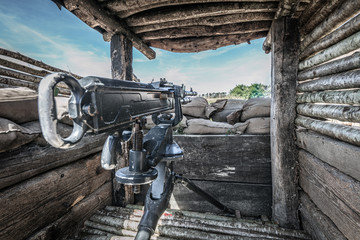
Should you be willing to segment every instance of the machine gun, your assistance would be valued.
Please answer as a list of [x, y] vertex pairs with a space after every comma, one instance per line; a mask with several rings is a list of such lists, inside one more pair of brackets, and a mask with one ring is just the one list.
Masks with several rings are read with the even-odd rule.
[[[107, 170], [115, 169], [116, 163], [116, 156], [121, 150], [120, 141], [132, 139], [132, 148], [129, 152], [129, 166], [116, 171], [115, 178], [119, 183], [137, 186], [145, 184], [151, 184], [145, 200], [144, 214], [139, 225], [139, 229], [136, 239], [149, 239], [154, 232], [158, 221], [167, 206], [175, 183], [181, 183], [189, 189], [196, 192], [225, 213], [234, 214], [234, 210], [228, 208], [196, 186], [188, 179], [173, 173], [173, 162], [183, 159], [183, 153], [181, 149], [173, 140], [173, 135], [172, 127], [176, 126], [182, 119], [181, 100], [190, 95], [197, 95], [192, 91], [186, 92], [184, 86], [178, 86], [165, 81], [155, 82], [149, 84], [94, 77], [87, 77], [77, 80], [69, 75], [62, 73], [56, 73], [46, 76], [39, 84], [39, 118], [44, 138], [53, 146], [59, 148], [70, 148], [80, 141], [87, 131], [96, 134], [105, 132], [109, 134], [103, 148], [101, 159], [101, 166]], [[62, 138], [57, 131], [57, 117], [54, 95], [54, 89], [59, 82], [64, 82], [70, 89], [72, 93], [68, 103], [69, 115], [73, 122], [73, 131], [68, 137]], [[144, 122], [144, 117], [152, 114], [152, 119], [156, 126], [150, 129], [144, 137], [142, 129]], [[175, 115], [162, 113], [171, 109], [175, 109]], [[132, 131], [126, 131], [132, 127]]]

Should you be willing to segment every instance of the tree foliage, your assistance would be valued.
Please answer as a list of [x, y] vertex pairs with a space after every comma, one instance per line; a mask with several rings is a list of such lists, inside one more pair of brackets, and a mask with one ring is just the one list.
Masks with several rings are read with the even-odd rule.
[[270, 95], [270, 86], [265, 85], [263, 84], [255, 83], [251, 85], [250, 86], [241, 84], [240, 85], [236, 85], [235, 88], [230, 90], [230, 95], [238, 98], [245, 99], [255, 98], [264, 97], [269, 97]]

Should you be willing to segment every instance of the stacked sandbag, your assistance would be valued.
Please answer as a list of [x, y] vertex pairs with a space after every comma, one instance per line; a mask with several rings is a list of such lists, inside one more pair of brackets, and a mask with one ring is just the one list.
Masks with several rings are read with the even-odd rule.
[[247, 126], [248, 123], [236, 123], [235, 125], [227, 124], [229, 123], [216, 122], [206, 119], [192, 119], [187, 121], [187, 128], [184, 129], [184, 133], [187, 134], [241, 134], [246, 130]]
[[239, 122], [239, 118], [241, 114], [245, 100], [235, 99], [227, 99], [225, 104], [222, 110], [218, 111], [215, 112], [211, 117], [213, 121], [218, 122], [227, 122], [230, 124], [234, 124], [238, 122]]
[[205, 110], [208, 105], [208, 103], [206, 99], [202, 97], [193, 97], [191, 102], [187, 104], [183, 105], [182, 104], [182, 109], [183, 115], [185, 115], [188, 119], [193, 118], [206, 118]]
[[247, 134], [270, 134], [270, 120], [271, 102], [271, 98], [254, 98], [246, 101], [246, 103], [244, 104], [240, 119], [243, 122], [248, 122], [248, 127], [245, 132]]

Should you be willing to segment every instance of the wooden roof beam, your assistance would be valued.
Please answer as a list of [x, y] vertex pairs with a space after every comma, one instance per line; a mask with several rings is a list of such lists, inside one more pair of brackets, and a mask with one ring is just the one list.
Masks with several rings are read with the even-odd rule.
[[222, 15], [243, 13], [260, 12], [276, 12], [278, 6], [277, 2], [269, 2], [267, 3], [221, 3], [198, 5], [187, 5], [175, 8], [169, 9], [165, 11], [156, 11], [146, 12], [143, 14], [138, 14], [130, 17], [126, 19], [127, 24], [131, 27], [138, 26], [142, 26], [154, 24], [159, 24], [172, 21], [181, 21], [189, 19], [195, 19], [203, 17], [217, 16]]
[[[301, 0], [282, 0], [279, 2], [279, 6], [274, 17], [274, 20], [279, 19], [277, 18], [288, 16], [292, 17], [295, 13], [301, 2]], [[271, 41], [272, 41], [271, 37], [271, 33], [272, 25], [269, 31], [263, 44], [263, 49], [267, 55], [271, 50]]]
[[209, 26], [194, 26], [183, 28], [174, 28], [156, 31], [148, 32], [139, 35], [145, 41], [149, 40], [162, 39], [173, 39], [177, 38], [198, 37], [208, 37], [222, 35], [236, 35], [246, 33], [258, 32], [263, 31], [268, 31], [271, 25], [271, 21], [262, 21], [258, 22], [251, 22], [232, 24], [211, 27]]
[[146, 56], [149, 59], [153, 59], [157, 56], [154, 50], [153, 50], [131, 31], [128, 27], [125, 22], [120, 19], [116, 20], [101, 8], [96, 1], [92, 0], [63, 0], [64, 4], [67, 9], [73, 13], [80, 19], [89, 25], [99, 26], [107, 32], [108, 34], [113, 35], [119, 33], [124, 34], [133, 44], [133, 46]]
[[202, 26], [204, 27], [217, 26], [229, 24], [233, 24], [249, 22], [262, 21], [272, 21], [274, 17], [275, 12], [267, 12], [263, 13], [242, 13], [226, 15], [214, 16], [198, 18], [197, 20], [191, 19], [179, 21], [174, 21], [157, 24], [148, 25], [144, 26], [133, 27], [132, 29], [136, 34], [148, 32], [156, 31], [164, 29], [176, 28], [185, 27]]
[[198, 37], [192, 38], [170, 39], [164, 39], [152, 40], [147, 42], [150, 46], [174, 52], [198, 52], [208, 50], [214, 50], [218, 48], [230, 45], [239, 44], [246, 42], [250, 44], [250, 40], [261, 38], [266, 36], [267, 31], [263, 31], [259, 32], [249, 33], [244, 34], [234, 35], [219, 36], [213, 37]]

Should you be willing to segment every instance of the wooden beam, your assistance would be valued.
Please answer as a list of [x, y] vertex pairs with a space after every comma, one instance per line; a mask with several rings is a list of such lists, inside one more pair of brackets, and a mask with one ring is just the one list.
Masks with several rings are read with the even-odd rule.
[[310, 33], [306, 35], [304, 39], [301, 43], [301, 52], [309, 45], [313, 42], [319, 39], [332, 32], [351, 18], [355, 16], [359, 13], [360, 9], [360, 1], [347, 0], [343, 1], [342, 5], [335, 10], [323, 21], [313, 29]]
[[302, 81], [317, 78], [326, 76], [334, 74], [348, 71], [360, 68], [360, 52], [355, 52], [355, 53], [350, 56], [349, 56], [336, 60], [326, 63], [320, 65], [315, 67], [309, 68], [305, 70], [299, 72], [298, 77], [298, 81]]
[[308, 20], [307, 22], [303, 24], [300, 30], [301, 35], [304, 36], [307, 34], [323, 21], [337, 8], [345, 1], [343, 0], [332, 0], [332, 1], [324, 3], [318, 11], [313, 14]]
[[342, 73], [335, 74], [323, 77], [318, 78], [315, 80], [300, 83], [298, 86], [297, 90], [300, 92], [306, 92], [317, 91], [328, 90], [347, 89], [356, 88], [360, 88], [360, 70], [353, 70], [355, 71], [350, 71]]
[[335, 119], [340, 121], [351, 122], [360, 122], [360, 106], [338, 105], [322, 105], [306, 103], [307, 104], [299, 104], [297, 107], [297, 113], [306, 116], [317, 118]]
[[17, 150], [10, 152], [1, 153], [0, 176], [0, 189], [13, 185], [55, 168], [68, 164], [91, 154], [101, 151], [103, 143], [105, 142], [106, 136], [102, 134], [100, 135], [90, 135], [85, 137], [75, 146], [66, 150], [62, 149], [58, 149], [48, 145], [43, 147], [38, 146], [29, 153], [29, 147], [25, 146]]
[[174, 28], [188, 27], [197, 26], [219, 26], [229, 24], [233, 24], [249, 22], [264, 21], [272, 21], [273, 17], [274, 17], [274, 13], [270, 12], [255, 12], [253, 13], [244, 13], [221, 15], [217, 16], [203, 17], [195, 19], [191, 19], [175, 21], [166, 22], [158, 24], [154, 24], [142, 26], [137, 26], [132, 28], [136, 34], [140, 33], [149, 32], [165, 29]]
[[300, 225], [298, 213], [298, 188], [297, 178], [298, 174], [297, 161], [297, 148], [295, 142], [295, 129], [294, 120], [296, 116], [296, 103], [295, 99], [296, 95], [296, 84], [299, 42], [299, 36], [297, 20], [283, 17], [274, 21], [272, 31], [272, 77], [271, 90], [272, 94], [271, 113], [271, 148], [273, 195], [273, 212], [272, 216], [274, 221], [279, 223], [281, 227], [299, 229]]
[[152, 40], [147, 43], [151, 46], [174, 52], [198, 52], [207, 50], [216, 49], [225, 46], [232, 45], [236, 45], [241, 43], [248, 42], [248, 43], [252, 40], [260, 38], [265, 37], [268, 31], [264, 31], [262, 32], [250, 33], [238, 35], [231, 35], [211, 37], [186, 38], [182, 39], [170, 39]]
[[28, 240], [40, 240], [38, 239], [48, 240], [56, 238], [60, 238], [73, 236], [83, 227], [83, 223], [97, 211], [107, 205], [111, 205], [111, 193], [112, 187], [109, 181], [100, 187], [95, 191], [88, 196], [72, 207], [70, 211], [60, 218], [47, 226], [35, 234], [28, 238]]
[[155, 59], [156, 53], [129, 29], [125, 22], [119, 19], [115, 20], [114, 16], [110, 16], [105, 10], [100, 7], [98, 3], [94, 0], [64, 0], [65, 7], [70, 11], [74, 13], [80, 19], [89, 25], [98, 25], [102, 28], [107, 32], [113, 35], [120, 33], [124, 34], [133, 44], [135, 48], [145, 55], [149, 59]]
[[313, 17], [316, 12], [323, 6], [327, 3], [327, 0], [313, 0], [307, 5], [305, 9], [302, 13], [299, 18], [299, 25], [300, 27], [304, 25], [311, 17]]
[[297, 125], [305, 128], [331, 137], [349, 143], [359, 146], [360, 146], [360, 129], [343, 125], [332, 123], [327, 122], [299, 115], [296, 119], [295, 122]]
[[76, 204], [82, 199], [89, 195], [105, 183], [110, 180], [110, 172], [101, 169], [100, 164], [100, 153], [71, 164], [61, 167], [37, 176], [28, 181], [23, 182], [1, 192], [0, 204], [1, 208], [0, 225], [0, 239], [14, 239], [14, 235], [18, 239], [25, 239], [35, 232], [39, 229], [56, 220], [68, 212]]
[[342, 104], [346, 104], [350, 105], [355, 104], [359, 104], [360, 106], [360, 90], [351, 90], [347, 91], [330, 91], [310, 92], [306, 92], [302, 94], [298, 94], [296, 99], [297, 103], [325, 103]]
[[360, 216], [358, 210], [360, 202], [360, 197], [359, 193], [360, 183], [349, 177], [343, 174], [337, 170], [320, 161], [313, 156], [303, 151], [299, 151], [299, 160], [301, 172], [299, 180], [301, 188], [309, 195], [311, 199], [321, 211], [331, 219], [344, 236], [350, 239], [357, 239], [360, 234]]
[[333, 32], [322, 38], [310, 44], [300, 55], [300, 59], [302, 60], [314, 54], [335, 44], [349, 37], [359, 31], [360, 31], [360, 15], [358, 15], [350, 20]]
[[16, 63], [5, 59], [1, 59], [0, 57], [0, 65], [16, 70], [34, 75], [43, 77], [49, 74], [50, 74], [50, 72], [43, 70], [39, 70], [23, 65]]
[[308, 130], [297, 130], [297, 145], [301, 148], [305, 150], [321, 160], [345, 173], [346, 174], [360, 181], [360, 166], [359, 162], [360, 156], [360, 148], [342, 141], [337, 140], [321, 134]]
[[157, 31], [148, 32], [140, 34], [140, 36], [144, 41], [160, 39], [174, 39], [178, 38], [199, 37], [211, 37], [220, 35], [237, 35], [246, 33], [250, 33], [264, 31], [268, 31], [272, 22], [266, 21], [261, 21], [259, 22], [251, 22], [232, 24], [211, 27], [207, 26], [191, 26], [184, 28], [178, 28], [164, 29]]
[[167, 22], [172, 21], [180, 21], [190, 19], [196, 19], [202, 17], [216, 16], [230, 14], [246, 13], [257, 12], [275, 12], [277, 8], [277, 3], [272, 2], [266, 3], [253, 3], [251, 2], [247, 3], [242, 2], [238, 3], [217, 3], [202, 5], [201, 4], [195, 5], [185, 5], [181, 7], [169, 9], [166, 12], [162, 11], [152, 11], [139, 14], [130, 17], [126, 19], [128, 26], [132, 27], [137, 26], [141, 26], [153, 24], [158, 24]]
[[301, 191], [300, 194], [300, 199], [301, 203], [299, 208], [303, 227], [308, 232], [312, 235], [313, 239], [324, 240], [336, 239], [339, 240], [348, 240], [339, 230], [329, 217], [328, 217], [312, 202], [310, 198], [305, 192]]
[[111, 70], [113, 79], [123, 80], [127, 80], [132, 81], [133, 71], [132, 63], [133, 59], [132, 42], [123, 35], [121, 34], [117, 34], [112, 36], [110, 45], [111, 57]]
[[226, 4], [226, 3], [243, 2], [264, 2], [262, 3], [270, 2], [274, 2], [274, 0], [220, 0], [222, 1], [216, 0], [177, 0], [173, 1], [165, 0], [143, 0], [141, 1], [137, 1], [130, 4], [126, 2], [120, 1], [110, 1], [104, 4], [109, 10], [116, 12], [117, 15], [122, 18], [126, 18], [132, 15], [153, 9], [157, 8], [170, 7], [175, 7], [179, 8], [181, 5], [198, 4], [220, 3], [219, 2]]
[[39, 67], [52, 72], [64, 72], [69, 74], [73, 76], [78, 79], [82, 78], [82, 77], [76, 74], [54, 67], [44, 63], [41, 61], [36, 60], [21, 54], [17, 52], [12, 52], [12, 51], [1, 48], [0, 49], [0, 55], [1, 55], [13, 58], [30, 64], [34, 66]]
[[299, 63], [299, 70], [304, 70], [318, 65], [346, 54], [356, 50], [360, 48], [360, 32], [357, 32], [349, 37], [335, 44], [315, 55]]

